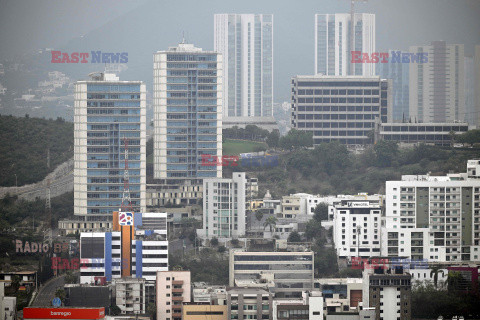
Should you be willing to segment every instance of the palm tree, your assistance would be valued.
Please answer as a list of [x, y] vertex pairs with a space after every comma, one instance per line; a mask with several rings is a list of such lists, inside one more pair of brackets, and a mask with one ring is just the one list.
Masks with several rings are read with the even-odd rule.
[[264, 228], [265, 230], [268, 225], [271, 233], [272, 231], [274, 226], [276, 226], [277, 220], [278, 219], [274, 216], [268, 216], [265, 221], [264, 226]]
[[433, 279], [435, 288], [437, 288], [438, 280], [438, 274], [441, 273], [443, 277], [444, 275], [444, 271], [440, 265], [433, 265], [435, 266], [431, 266], [430, 278], [433, 274]]

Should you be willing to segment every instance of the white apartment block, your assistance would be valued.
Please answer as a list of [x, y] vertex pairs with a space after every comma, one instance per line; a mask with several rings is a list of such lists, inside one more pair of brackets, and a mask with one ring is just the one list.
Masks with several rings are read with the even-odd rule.
[[191, 44], [181, 43], [176, 47], [171, 47], [166, 51], [160, 51], [154, 54], [154, 78], [153, 95], [154, 117], [154, 178], [164, 181], [175, 182], [192, 179], [199, 179], [222, 176], [222, 167], [217, 165], [209, 166], [202, 165], [202, 155], [207, 154], [216, 157], [222, 156], [223, 59], [220, 53], [209, 51], [204, 51]]
[[137, 314], [146, 314], [146, 300], [145, 279], [141, 278], [123, 278], [114, 280], [116, 296], [115, 294], [115, 303], [120, 309], [122, 314], [128, 314], [132, 315]]
[[383, 196], [377, 194], [373, 195], [369, 195], [365, 193], [360, 193], [356, 195], [333, 195], [329, 196], [315, 195], [303, 193], [298, 193], [296, 194], [292, 194], [288, 196], [283, 196], [281, 201], [283, 218], [295, 218], [297, 214], [304, 215], [313, 215], [317, 206], [321, 203], [326, 203], [329, 207], [329, 220], [333, 220], [333, 205], [339, 204], [343, 201], [358, 201], [363, 202], [367, 201], [370, 203], [376, 203], [383, 207]]
[[354, 31], [353, 48], [351, 48], [351, 15], [347, 13], [341, 13], [337, 14], [315, 14], [315, 74], [319, 74], [335, 76], [357, 75], [364, 76], [375, 76], [375, 64], [369, 63], [359, 63], [351, 64], [351, 51], [359, 51], [371, 55], [375, 50], [375, 14], [360, 13], [354, 14]]
[[342, 258], [350, 259], [353, 257], [365, 257], [378, 256], [380, 253], [380, 243], [381, 213], [382, 210], [379, 204], [371, 204], [367, 201], [363, 202], [345, 201], [334, 207], [333, 230], [333, 236], [337, 255]]
[[156, 279], [156, 294], [157, 320], [167, 320], [182, 319], [182, 303], [187, 302], [191, 302], [191, 276], [190, 271], [166, 271], [162, 272], [158, 272]]
[[464, 61], [464, 44], [446, 44], [445, 41], [433, 41], [431, 45], [421, 46], [411, 46], [409, 50], [412, 53], [428, 53], [428, 63], [410, 63], [409, 70], [409, 115], [412, 120], [428, 123], [463, 121], [465, 118], [465, 95], [464, 82], [465, 78]]
[[245, 226], [246, 222], [245, 215], [245, 200], [247, 180], [245, 174], [240, 172], [234, 172], [231, 179], [224, 178], [204, 179], [203, 184], [204, 195], [203, 200], [203, 229], [198, 229], [197, 233], [199, 237], [209, 239], [214, 237], [219, 238], [237, 238], [245, 235]]
[[382, 232], [383, 243], [382, 255], [389, 256], [406, 256], [412, 259], [427, 259], [431, 261], [445, 262], [456, 261], [480, 261], [480, 160], [468, 160], [467, 167], [467, 173], [449, 174], [447, 176], [413, 175], [402, 176], [402, 181], [386, 181], [386, 205], [385, 228]]
[[224, 57], [225, 65], [223, 94], [224, 98], [224, 104], [223, 111], [224, 117], [273, 117], [273, 14], [214, 14], [214, 51], [221, 53]]

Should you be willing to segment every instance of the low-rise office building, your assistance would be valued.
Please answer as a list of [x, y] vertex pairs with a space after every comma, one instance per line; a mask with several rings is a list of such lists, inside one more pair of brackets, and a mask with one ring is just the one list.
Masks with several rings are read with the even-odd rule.
[[267, 290], [256, 288], [231, 288], [227, 290], [227, 298], [226, 302], [228, 307], [228, 319], [243, 319], [272, 320], [272, 304], [273, 296]]
[[303, 291], [311, 291], [313, 287], [314, 261], [314, 255], [312, 251], [298, 252], [250, 252], [234, 250], [230, 250], [229, 273], [229, 285], [234, 286], [236, 280], [254, 280], [263, 277], [272, 279], [275, 285], [273, 292], [277, 298], [282, 298], [301, 297]]
[[335, 141], [349, 145], [362, 145], [374, 143], [372, 134], [376, 122], [392, 122], [392, 80], [382, 79], [378, 77], [346, 76], [332, 76], [316, 75], [314, 76], [297, 76], [292, 79], [292, 114], [291, 119], [293, 128], [313, 133], [313, 145]]
[[215, 305], [208, 303], [183, 303], [182, 310], [182, 320], [229, 320], [228, 316], [228, 307], [225, 305]]
[[420, 143], [444, 146], [449, 146], [453, 144], [455, 137], [468, 131], [469, 127], [468, 123], [456, 123], [377, 123], [375, 135], [376, 140], [392, 141], [405, 144], [422, 144]]

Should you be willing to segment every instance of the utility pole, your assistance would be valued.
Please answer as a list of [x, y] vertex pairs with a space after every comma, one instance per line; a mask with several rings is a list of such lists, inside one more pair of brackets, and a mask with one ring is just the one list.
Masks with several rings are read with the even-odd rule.
[[50, 179], [47, 179], [46, 194], [45, 211], [47, 215], [47, 226], [49, 229], [50, 234], [50, 238], [51, 244], [53, 241], [53, 230], [52, 221], [51, 202], [51, 194], [50, 183]]

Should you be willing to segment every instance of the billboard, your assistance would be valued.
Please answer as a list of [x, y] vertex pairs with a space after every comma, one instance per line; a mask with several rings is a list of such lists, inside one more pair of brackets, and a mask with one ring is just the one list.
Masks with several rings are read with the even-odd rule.
[[133, 213], [131, 212], [119, 212], [119, 225], [126, 226], [133, 226]]
[[95, 308], [32, 308], [28, 307], [23, 309], [23, 318], [26, 319], [103, 319], [105, 316], [105, 307]]

